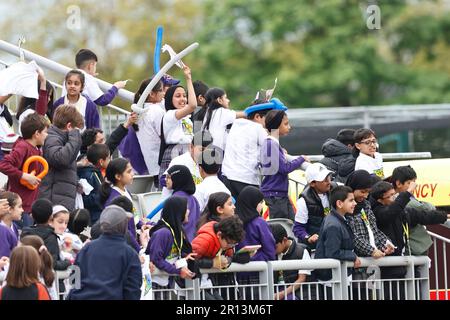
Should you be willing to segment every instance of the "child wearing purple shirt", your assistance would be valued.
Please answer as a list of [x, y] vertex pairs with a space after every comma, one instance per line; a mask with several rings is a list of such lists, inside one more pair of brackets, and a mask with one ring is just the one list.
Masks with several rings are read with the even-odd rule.
[[189, 170], [186, 166], [180, 165], [174, 165], [168, 169], [166, 179], [167, 188], [173, 190], [172, 196], [179, 196], [187, 199], [188, 203], [189, 214], [189, 218], [187, 222], [183, 226], [184, 231], [187, 239], [190, 243], [193, 240], [196, 234], [198, 222], [200, 218], [200, 210], [198, 202], [194, 195], [196, 188], [191, 174]]
[[[111, 204], [113, 204], [113, 200], [118, 197], [123, 196], [127, 197], [132, 202], [131, 196], [126, 187], [133, 182], [133, 169], [129, 161], [123, 158], [116, 158], [109, 163], [106, 169], [105, 181], [102, 184], [100, 192], [100, 202], [106, 207]], [[138, 253], [140, 250], [140, 246], [137, 241], [134, 218], [128, 220], [128, 228], [133, 246]]]
[[290, 129], [289, 120], [284, 110], [272, 110], [267, 113], [265, 120], [265, 128], [269, 131], [269, 135], [265, 141], [265, 143], [261, 149], [262, 172], [263, 178], [261, 189], [266, 203], [269, 208], [269, 216], [271, 219], [278, 218], [286, 218], [294, 221], [295, 214], [288, 195], [288, 189], [289, 185], [288, 178], [289, 173], [301, 167], [304, 162], [309, 160], [302, 155], [292, 160], [288, 160], [284, 150], [279, 143], [279, 137], [288, 135]]
[[15, 221], [20, 221], [23, 211], [22, 205], [22, 201], [19, 195], [12, 192], [6, 191], [1, 193], [0, 194], [0, 199], [7, 201], [2, 201], [8, 204], [8, 209], [3, 210], [3, 213], [0, 213], [0, 228], [0, 257], [4, 256], [9, 257], [13, 249], [17, 246], [19, 235], [17, 227], [12, 223]]
[[[251, 255], [251, 261], [267, 261], [276, 260], [275, 240], [268, 224], [258, 213], [262, 211], [263, 205], [263, 195], [258, 188], [251, 186], [247, 186], [240, 193], [236, 202], [236, 207], [235, 214], [237, 214], [244, 224], [245, 236], [244, 240], [236, 246], [237, 253], [242, 248], [248, 245], [261, 245], [261, 248]], [[238, 282], [242, 285], [255, 285], [260, 283], [260, 281], [258, 273], [252, 272], [238, 273]], [[252, 287], [247, 287], [246, 290], [245, 297], [250, 297]], [[258, 299], [258, 297], [254, 297], [254, 299]]]
[[[186, 238], [183, 228], [183, 224], [189, 219], [189, 211], [187, 207], [188, 202], [186, 198], [177, 196], [172, 196], [165, 201], [160, 220], [150, 231], [150, 240], [145, 253], [150, 256], [150, 261], [159, 269], [171, 275], [178, 275], [184, 279], [191, 279], [196, 275], [185, 266], [177, 268], [175, 262], [184, 257], [188, 260], [193, 259], [190, 254], [192, 250], [190, 242]], [[173, 280], [170, 276], [152, 276], [152, 289], [165, 289], [173, 287]], [[155, 294], [155, 300], [168, 299], [167, 291], [159, 294]]]

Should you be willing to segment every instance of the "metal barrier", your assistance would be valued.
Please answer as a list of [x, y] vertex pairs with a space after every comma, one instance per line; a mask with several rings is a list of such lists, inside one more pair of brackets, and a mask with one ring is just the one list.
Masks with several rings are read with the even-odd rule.
[[[275, 300], [275, 294], [288, 288], [292, 283], [275, 283], [274, 271], [331, 269], [332, 277], [329, 281], [323, 282], [312, 281], [294, 285], [299, 287], [294, 289], [299, 292], [287, 298], [307, 300], [311, 299], [338, 300], [353, 300], [365, 298], [372, 300], [386, 299], [393, 300], [397, 297], [407, 300], [429, 300], [429, 276], [428, 269], [429, 261], [427, 256], [416, 257], [410, 256], [403, 257], [386, 257], [379, 259], [361, 258], [362, 268], [376, 269], [374, 275], [364, 280], [348, 279], [347, 274], [347, 268], [353, 268], [353, 262], [343, 262], [333, 259], [293, 260], [262, 262], [252, 262], [245, 264], [232, 263], [229, 268], [219, 271], [215, 269], [201, 269], [202, 275], [228, 274], [251, 272], [258, 275], [257, 283], [244, 284], [235, 282], [234, 284], [215, 286], [201, 286], [199, 278], [185, 281], [185, 288], [175, 288], [153, 289], [152, 294], [155, 299], [161, 298], [171, 300], [204, 300], [211, 290], [220, 291], [222, 299], [229, 300], [231, 296], [241, 300]], [[379, 267], [394, 267], [407, 267], [405, 278], [391, 279], [380, 279]], [[320, 297], [317, 293], [325, 286], [331, 287], [330, 296], [327, 295], [327, 290], [322, 291], [326, 294]], [[152, 276], [172, 276], [162, 271], [156, 269]], [[57, 272], [58, 280], [62, 276], [67, 278], [68, 274]], [[351, 288], [358, 289], [359, 295], [354, 295]]]
[[[433, 258], [431, 259], [433, 263], [432, 270], [432, 277], [434, 272], [435, 289], [429, 293], [433, 293], [433, 298], [437, 300], [450, 300], [450, 291], [448, 288], [447, 261], [447, 244], [450, 244], [450, 239], [448, 239], [430, 231], [427, 233], [432, 237], [433, 241], [433, 249], [432, 254]], [[437, 255], [441, 248], [442, 255]], [[443, 273], [443, 279], [439, 276]]]
[[[51, 60], [29, 51], [22, 48], [21, 50], [24, 54], [25, 59], [34, 60], [42, 68], [46, 68], [62, 75], [67, 74], [72, 68], [63, 65]], [[17, 57], [19, 57], [19, 47], [2, 40], [0, 40], [0, 48], [1, 50]], [[134, 97], [133, 93], [129, 91], [121, 88], [118, 92], [118, 96], [127, 101], [132, 102]], [[103, 80], [96, 78], [95, 79], [102, 90], [105, 91], [109, 90], [113, 85]]]
[[[368, 258], [360, 258], [361, 262], [361, 268], [367, 268], [366, 270], [362, 269], [362, 280], [354, 277], [358, 274], [353, 273], [352, 281], [347, 278], [347, 268], [353, 268], [353, 262], [344, 262], [341, 271], [342, 288], [349, 286], [350, 290], [342, 290], [343, 300], [429, 300], [429, 273], [428, 271], [429, 261], [428, 257], [424, 256], [417, 257], [413, 256], [401, 256], [397, 257], [386, 257], [378, 259]], [[406, 267], [406, 273], [404, 277], [392, 278], [387, 277], [383, 279], [382, 272], [384, 267]]]
[[[67, 296], [71, 288], [69, 284], [66, 280], [69, 279], [72, 273], [72, 270], [68, 269], [70, 270], [60, 271], [55, 271], [55, 283], [56, 291], [58, 295], [60, 300], [64, 300]], [[64, 282], [64, 291], [61, 292], [60, 281]]]
[[[236, 282], [232, 285], [215, 286], [212, 288], [226, 293], [224, 298], [230, 299], [230, 297], [235, 297], [235, 299], [252, 300], [271, 300], [273, 295], [273, 288], [272, 284], [269, 280], [270, 274], [269, 276], [268, 263], [259, 261], [257, 262], [252, 262], [245, 264], [232, 263], [229, 268], [219, 271], [216, 269], [200, 269], [202, 275], [240, 273], [250, 272], [258, 274], [258, 283], [254, 283], [240, 284]], [[205, 299], [206, 293], [211, 288], [207, 287], [200, 288], [199, 296]]]
[[[402, 153], [381, 153], [382, 157], [384, 161], [388, 160], [391, 161], [410, 160], [414, 159], [418, 160], [419, 159], [431, 159], [432, 157], [431, 152], [404, 152]], [[323, 159], [325, 157], [322, 155], [308, 155], [308, 158], [313, 162], [317, 162]]]
[[[291, 285], [295, 293], [285, 297], [286, 300], [318, 300], [319, 296], [320, 286], [331, 286], [331, 297], [328, 297], [325, 290], [323, 300], [342, 300], [341, 264], [338, 260], [332, 259], [318, 259], [314, 260], [295, 260], [273, 261], [268, 262], [269, 284], [270, 282], [269, 290], [274, 293], [274, 300], [276, 295], [281, 291], [286, 291]], [[273, 278], [275, 271], [300, 270], [316, 270], [319, 269], [331, 269], [332, 277], [329, 281], [308, 281], [300, 284], [288, 283], [276, 283], [276, 279]]]

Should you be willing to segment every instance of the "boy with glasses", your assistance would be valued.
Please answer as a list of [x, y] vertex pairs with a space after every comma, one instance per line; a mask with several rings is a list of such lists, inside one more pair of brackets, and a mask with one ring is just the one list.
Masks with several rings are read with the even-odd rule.
[[373, 175], [375, 175], [384, 180], [383, 161], [381, 154], [377, 152], [379, 147], [377, 139], [373, 130], [362, 128], [355, 131], [354, 138], [355, 142], [354, 155], [356, 157], [355, 170], [364, 170], [368, 172]]
[[[192, 250], [196, 255], [196, 259], [200, 268], [212, 268], [220, 270], [228, 268], [232, 261], [238, 262], [235, 258], [234, 248], [238, 242], [243, 240], [245, 233], [242, 221], [236, 216], [232, 216], [219, 221], [221, 222], [212, 221], [205, 224], [198, 230], [197, 235], [192, 242]], [[234, 290], [229, 291], [225, 288], [218, 290], [213, 290], [212, 286], [230, 286], [235, 285], [236, 281], [233, 273], [224, 273], [222, 274], [208, 274], [202, 275], [201, 288], [211, 288], [204, 291], [204, 296], [206, 300], [223, 300], [223, 298], [234, 299], [238, 298], [235, 294]]]

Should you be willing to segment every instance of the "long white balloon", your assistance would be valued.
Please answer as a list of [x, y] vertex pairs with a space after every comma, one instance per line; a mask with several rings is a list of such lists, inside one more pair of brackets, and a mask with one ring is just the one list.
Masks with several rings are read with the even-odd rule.
[[138, 114], [142, 113], [143, 109], [144, 102], [146, 101], [149, 94], [156, 84], [169, 69], [180, 60], [185, 56], [197, 48], [200, 45], [196, 42], [195, 42], [177, 54], [161, 68], [157, 74], [153, 78], [147, 86], [141, 96], [136, 105], [132, 104], [131, 109]]

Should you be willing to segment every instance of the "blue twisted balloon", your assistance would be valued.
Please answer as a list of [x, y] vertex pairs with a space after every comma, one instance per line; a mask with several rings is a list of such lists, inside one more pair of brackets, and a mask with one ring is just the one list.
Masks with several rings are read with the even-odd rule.
[[162, 210], [165, 202], [165, 200], [164, 200], [158, 204], [147, 216], [146, 218], [150, 220], [160, 211]]
[[154, 51], [154, 62], [153, 67], [154, 71], [153, 74], [157, 74], [160, 69], [160, 55], [161, 51], [162, 43], [163, 32], [164, 30], [162, 26], [158, 26], [157, 31], [156, 41]]

